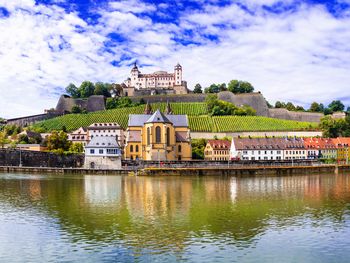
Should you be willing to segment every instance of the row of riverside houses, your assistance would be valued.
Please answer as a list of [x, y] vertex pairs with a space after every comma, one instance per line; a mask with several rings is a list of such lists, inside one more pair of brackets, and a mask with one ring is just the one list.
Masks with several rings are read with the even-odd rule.
[[230, 142], [226, 140], [208, 140], [207, 144], [204, 151], [205, 160], [221, 161], [224, 160], [291, 160], [323, 159], [336, 160], [341, 163], [348, 163], [350, 158], [349, 148], [350, 142], [350, 138], [333, 138], [335, 139], [314, 137], [315, 138], [233, 138]]
[[86, 128], [82, 127], [68, 135], [70, 141], [83, 143], [85, 147], [85, 167], [97, 169], [121, 169], [121, 159], [130, 160], [161, 161], [192, 160], [192, 155], [191, 140], [188, 119], [186, 115], [173, 115], [169, 102], [167, 105], [165, 114], [157, 110], [153, 112], [151, 106], [147, 103], [144, 114], [130, 114], [126, 132], [116, 123], [95, 123]]

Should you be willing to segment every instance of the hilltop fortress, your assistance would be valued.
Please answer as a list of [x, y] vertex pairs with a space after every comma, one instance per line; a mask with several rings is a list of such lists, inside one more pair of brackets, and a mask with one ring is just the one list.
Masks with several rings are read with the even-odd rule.
[[123, 84], [123, 94], [126, 96], [140, 96], [144, 95], [167, 94], [185, 94], [189, 93], [187, 87], [187, 82], [182, 79], [182, 66], [178, 63], [174, 68], [174, 73], [169, 73], [165, 71], [157, 71], [153, 73], [147, 74], [142, 74], [137, 65], [135, 61], [133, 68], [131, 70], [130, 76]]

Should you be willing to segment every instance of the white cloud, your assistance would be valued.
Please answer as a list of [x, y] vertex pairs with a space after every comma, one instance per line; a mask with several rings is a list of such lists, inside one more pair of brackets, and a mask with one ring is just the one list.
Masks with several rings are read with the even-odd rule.
[[[0, 116], [11, 117], [40, 113], [46, 108], [55, 107], [60, 91], [71, 82], [78, 84], [83, 80], [100, 81], [122, 81], [130, 74], [128, 64], [135, 59], [150, 66], [141, 69], [146, 72], [161, 69], [172, 70], [177, 61], [183, 65], [185, 78], [191, 88], [197, 83], [207, 86], [213, 83], [222, 83], [236, 78], [250, 81], [269, 100], [273, 102], [277, 100], [292, 101], [309, 104], [313, 101], [328, 102], [333, 99], [341, 97], [350, 97], [347, 86], [350, 81], [350, 50], [347, 45], [350, 41], [350, 18], [346, 15], [334, 17], [323, 6], [300, 4], [294, 10], [273, 14], [263, 9], [261, 5], [274, 5], [278, 0], [245, 1], [246, 5], [254, 11], [254, 15], [235, 4], [217, 8], [212, 1], [200, 11], [184, 12], [179, 17], [179, 24], [156, 23], [142, 13], [155, 12], [155, 6], [145, 4], [139, 1], [115, 1], [104, 7], [94, 10], [102, 16], [95, 25], [88, 24], [74, 12], [68, 12], [57, 6], [36, 5], [30, 0], [0, 1], [0, 5], [10, 10], [10, 17], [0, 19], [0, 30], [2, 34], [0, 41]], [[109, 33], [117, 34], [123, 40], [108, 47], [109, 51], [104, 48]], [[120, 62], [121, 67], [115, 68], [109, 63], [114, 60], [119, 61], [123, 56], [129, 59]], [[200, 44], [183, 45], [173, 39], [190, 40]], [[209, 35], [215, 35], [218, 39], [210, 40]], [[162, 6], [162, 12], [166, 12], [167, 6]]]

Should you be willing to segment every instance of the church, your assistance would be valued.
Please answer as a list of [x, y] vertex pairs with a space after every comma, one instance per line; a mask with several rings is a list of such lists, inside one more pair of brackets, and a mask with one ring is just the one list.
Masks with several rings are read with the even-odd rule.
[[143, 74], [139, 69], [135, 61], [133, 68], [131, 70], [130, 76], [124, 83], [123, 88], [123, 92], [125, 96], [140, 96], [144, 95], [167, 94], [188, 94], [187, 82], [182, 79], [183, 75], [182, 66], [178, 63], [174, 68], [174, 73], [169, 73], [165, 71], [157, 71], [153, 73], [147, 74]]
[[192, 153], [190, 133], [187, 115], [173, 115], [169, 103], [167, 105], [165, 114], [157, 110], [153, 114], [151, 106], [147, 103], [144, 114], [131, 114], [129, 117], [127, 132], [126, 144], [124, 150], [124, 156], [126, 160], [141, 160], [160, 161], [191, 160], [192, 158]]

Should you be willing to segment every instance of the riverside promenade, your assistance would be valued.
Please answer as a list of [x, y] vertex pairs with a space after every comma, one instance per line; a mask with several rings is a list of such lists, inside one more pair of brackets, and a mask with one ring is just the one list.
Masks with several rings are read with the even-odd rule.
[[281, 176], [285, 176], [305, 174], [313, 174], [332, 173], [336, 174], [341, 173], [346, 173], [350, 172], [350, 165], [322, 164], [312, 165], [250, 165], [232, 166], [192, 167], [154, 167], [138, 168], [129, 166], [122, 169], [96, 169], [76, 168], [32, 167], [4, 166], [0, 166], [0, 172], [13, 173], [21, 173], [60, 174], [72, 174], [83, 175], [87, 174], [106, 175], [128, 175], [151, 176], [203, 176], [209, 175], [246, 177], [270, 175]]

